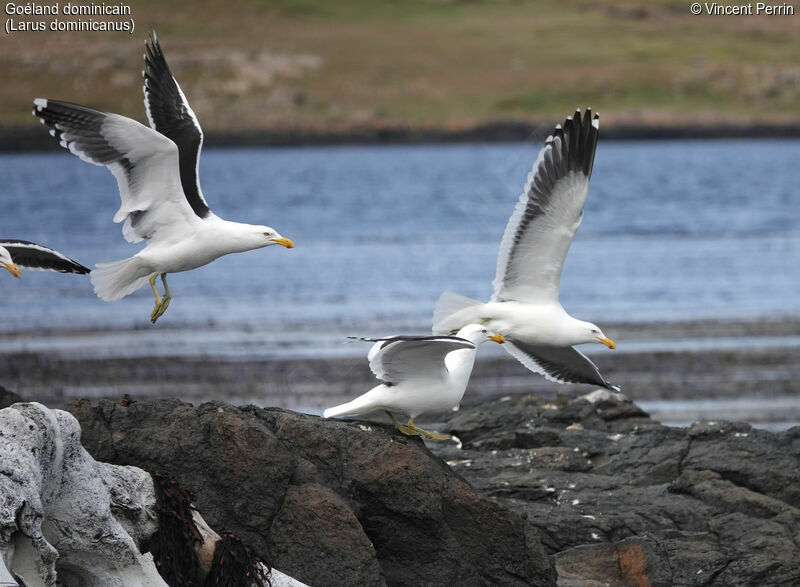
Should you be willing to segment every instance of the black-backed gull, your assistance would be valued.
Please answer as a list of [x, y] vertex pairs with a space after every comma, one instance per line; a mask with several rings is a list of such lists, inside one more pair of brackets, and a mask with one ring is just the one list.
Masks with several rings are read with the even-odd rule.
[[0, 265], [17, 278], [21, 277], [21, 269], [54, 271], [64, 273], [86, 274], [90, 273], [90, 269], [54, 250], [48, 247], [28, 241], [15, 239], [0, 239]]
[[556, 128], [539, 153], [522, 194], [509, 220], [500, 245], [493, 295], [488, 303], [482, 303], [448, 291], [439, 298], [433, 315], [433, 332], [443, 334], [455, 332], [466, 324], [479, 323], [504, 336], [508, 342], [504, 348], [529, 369], [559, 383], [588, 383], [619, 391], [601, 375], [594, 363], [572, 345], [597, 341], [614, 350], [615, 344], [595, 324], [575, 319], [566, 312], [559, 301], [559, 286], [562, 269], [568, 250], [582, 219], [598, 141], [599, 117], [588, 108], [582, 119], [580, 110]]
[[[242, 252], [277, 244], [292, 248], [294, 243], [270, 227], [227, 221], [211, 212], [201, 191], [197, 171], [203, 136], [200, 126], [187, 100], [169, 69], [154, 34], [146, 44], [144, 82], [145, 106], [151, 129], [129, 118], [66, 102], [36, 98], [33, 114], [48, 126], [63, 146], [85, 161], [108, 168], [117, 180], [122, 204], [113, 219], [118, 223], [124, 221], [122, 232], [127, 241], [134, 243], [147, 239], [147, 246], [131, 258], [109, 263], [99, 263], [91, 273], [91, 280], [96, 294], [103, 300], [114, 301], [130, 294], [149, 282], [155, 297], [155, 306], [151, 314], [153, 324], [166, 310], [172, 298], [166, 280], [166, 274], [194, 269], [230, 253]], [[155, 281], [160, 274], [164, 289], [163, 299], [159, 294]]]

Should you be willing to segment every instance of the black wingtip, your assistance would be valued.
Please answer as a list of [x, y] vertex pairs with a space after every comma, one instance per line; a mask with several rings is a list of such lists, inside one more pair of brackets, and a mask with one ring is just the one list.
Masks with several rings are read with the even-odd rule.
[[146, 64], [157, 59], [158, 58], [164, 56], [157, 36], [155, 30], [154, 30], [149, 33], [147, 40], [145, 38], [146, 53], [144, 57]]
[[[581, 170], [587, 177], [591, 176], [597, 143], [599, 124], [599, 114], [593, 112], [592, 107], [588, 107], [583, 111], [578, 107], [572, 116], [567, 116], [563, 124], [564, 154], [569, 161], [569, 168], [576, 171]], [[557, 125], [557, 129], [563, 125]]]
[[587, 108], [587, 109], [584, 115], [583, 121], [583, 125], [587, 127], [591, 126], [591, 114], [592, 116], [591, 108]]

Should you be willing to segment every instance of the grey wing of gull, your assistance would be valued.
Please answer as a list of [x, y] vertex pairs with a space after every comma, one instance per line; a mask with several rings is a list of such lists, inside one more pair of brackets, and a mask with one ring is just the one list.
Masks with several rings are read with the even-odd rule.
[[115, 223], [124, 221], [123, 234], [128, 241], [135, 242], [155, 237], [161, 227], [168, 227], [170, 233], [180, 224], [190, 229], [200, 220], [192, 211], [183, 194], [178, 171], [178, 150], [176, 144], [156, 131], [129, 118], [66, 102], [36, 98], [34, 113], [59, 141], [61, 145], [85, 161], [108, 168], [116, 179], [120, 193], [121, 205], [114, 218]]
[[573, 347], [559, 347], [527, 344], [516, 341], [506, 341], [505, 349], [529, 369], [545, 376], [548, 380], [560, 383], [583, 383], [597, 385], [616, 392], [620, 391], [619, 387], [612, 384], [606, 380], [592, 361], [582, 353]]
[[492, 301], [504, 301], [547, 302], [558, 301], [560, 279], [564, 261], [575, 233], [581, 222], [596, 150], [599, 125], [598, 115], [593, 116], [588, 108], [582, 120], [580, 110], [556, 127], [552, 135], [548, 137], [530, 173], [525, 187], [507, 224], [499, 249]]
[[90, 269], [54, 250], [48, 247], [27, 241], [10, 239], [0, 240], [0, 245], [7, 250], [15, 264], [27, 269], [55, 271], [65, 273], [88, 274]]
[[173, 141], [178, 146], [180, 176], [184, 194], [194, 213], [201, 218], [206, 218], [211, 212], [199, 185], [199, 159], [203, 141], [203, 134], [199, 123], [185, 96], [170, 70], [155, 33], [146, 41], [145, 68], [143, 72], [145, 104], [146, 112], [151, 127]]
[[429, 380], [445, 378], [447, 372], [444, 360], [447, 354], [455, 350], [477, 348], [473, 343], [463, 338], [452, 336], [397, 336], [378, 339], [360, 338], [363, 340], [375, 342], [368, 355], [370, 368], [377, 378], [392, 385], [405, 381], [417, 379]]

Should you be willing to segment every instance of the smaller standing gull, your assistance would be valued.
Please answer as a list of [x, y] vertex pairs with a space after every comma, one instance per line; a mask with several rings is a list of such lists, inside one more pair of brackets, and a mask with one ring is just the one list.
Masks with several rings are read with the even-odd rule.
[[52, 249], [29, 241], [10, 239], [0, 239], [0, 265], [17, 278], [21, 277], [21, 268], [36, 270], [54, 271], [64, 273], [89, 274], [90, 270], [86, 267]]
[[[370, 369], [382, 383], [350, 402], [324, 410], [325, 418], [382, 410], [386, 411], [397, 428], [406, 435], [420, 435], [437, 440], [448, 440], [450, 436], [431, 433], [416, 426], [412, 420], [420, 414], [451, 409], [459, 403], [466, 389], [472, 370], [478, 345], [489, 340], [502, 344], [505, 338], [480, 325], [470, 324], [459, 330], [456, 336], [398, 336], [378, 339], [364, 338], [359, 340], [375, 342], [368, 354]], [[402, 425], [395, 417], [393, 412], [400, 412], [409, 416], [408, 424]]]
[[[145, 107], [152, 129], [125, 117], [66, 102], [36, 98], [34, 113], [63, 146], [85, 161], [108, 168], [117, 180], [122, 205], [114, 217], [116, 223], [125, 221], [122, 230], [125, 239], [133, 243], [148, 239], [147, 245], [133, 257], [115, 262], [98, 264], [90, 276], [95, 292], [102, 300], [111, 301], [127, 296], [149, 282], [155, 297], [155, 306], [151, 314], [153, 324], [166, 310], [172, 298], [166, 280], [166, 274], [196, 269], [226, 254], [247, 251], [277, 244], [292, 248], [294, 243], [269, 227], [226, 221], [212, 213], [200, 189], [197, 170], [203, 135], [198, 122], [184, 95], [170, 71], [154, 35], [146, 47], [144, 79]], [[159, 295], [155, 281], [159, 274], [164, 287], [164, 298]]]
[[433, 318], [433, 333], [453, 333], [465, 324], [478, 323], [503, 334], [508, 341], [505, 349], [530, 370], [542, 374], [549, 380], [561, 383], [589, 383], [620, 391], [601, 375], [594, 363], [572, 346], [596, 341], [614, 350], [615, 345], [595, 324], [575, 319], [566, 312], [559, 301], [559, 286], [563, 265], [572, 240], [581, 222], [598, 139], [599, 117], [587, 109], [582, 121], [580, 110], [556, 128], [539, 153], [522, 194], [509, 220], [500, 245], [493, 295], [489, 303], [482, 303], [451, 292], [444, 292], [437, 303]]

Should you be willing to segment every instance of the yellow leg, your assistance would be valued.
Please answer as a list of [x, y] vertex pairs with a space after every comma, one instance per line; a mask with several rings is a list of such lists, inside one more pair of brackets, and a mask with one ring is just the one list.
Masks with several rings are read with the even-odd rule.
[[157, 274], [154, 274], [150, 277], [149, 282], [155, 297], [156, 302], [156, 306], [157, 306], [161, 303], [161, 299], [156, 287], [155, 282], [156, 276], [157, 278]]
[[407, 428], [421, 435], [434, 440], [450, 440], [452, 436], [438, 434], [426, 431], [418, 427], [413, 423], [410, 417], [406, 426]]
[[406, 425], [401, 424], [390, 412], [386, 411], [396, 427], [404, 434], [410, 436], [424, 436], [431, 439], [438, 440], [451, 440], [451, 435], [442, 435], [426, 431], [418, 427], [413, 422], [411, 417]]
[[156, 274], [152, 275], [149, 281], [156, 298], [156, 303], [151, 315], [151, 322], [155, 323], [160, 316], [163, 315], [168, 307], [171, 300], [171, 294], [168, 287], [166, 279], [166, 273], [161, 274], [161, 279], [164, 286], [164, 296], [162, 299], [159, 295], [155, 284]]
[[420, 435], [415, 431], [402, 424], [396, 419], [392, 413], [386, 411], [386, 413], [391, 419], [396, 428], [404, 434], [410, 436], [415, 436]]

